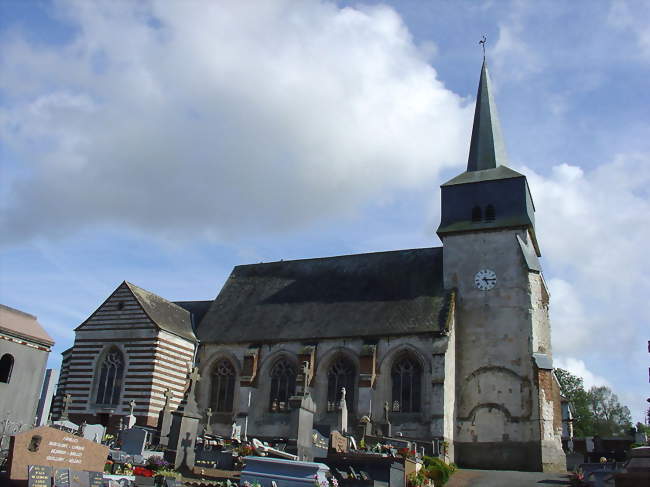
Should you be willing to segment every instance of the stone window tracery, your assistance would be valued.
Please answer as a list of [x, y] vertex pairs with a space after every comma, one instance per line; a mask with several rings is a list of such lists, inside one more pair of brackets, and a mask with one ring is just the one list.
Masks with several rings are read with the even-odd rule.
[[272, 412], [281, 412], [289, 410], [289, 398], [295, 394], [297, 369], [287, 358], [281, 358], [274, 364], [270, 374], [271, 378], [271, 384], [270, 403], [269, 407]]
[[421, 380], [422, 370], [420, 365], [415, 359], [408, 355], [403, 355], [395, 361], [391, 371], [392, 385], [392, 408], [394, 412], [419, 412], [421, 405]]
[[116, 347], [112, 347], [105, 355], [98, 369], [99, 376], [96, 400], [96, 404], [105, 405], [117, 406], [119, 402], [124, 372], [124, 358], [121, 352]]
[[221, 359], [215, 366], [212, 373], [211, 392], [211, 397], [210, 404], [214, 412], [231, 412], [233, 408], [236, 373], [235, 369], [231, 362], [227, 359]]
[[11, 382], [10, 381], [14, 363], [14, 359], [12, 355], [6, 352], [0, 359], [0, 382], [7, 383]]
[[346, 388], [346, 402], [348, 411], [352, 411], [355, 403], [354, 398], [356, 375], [356, 369], [353, 363], [347, 358], [342, 356], [333, 362], [328, 371], [327, 412], [337, 411], [341, 397], [341, 388]]

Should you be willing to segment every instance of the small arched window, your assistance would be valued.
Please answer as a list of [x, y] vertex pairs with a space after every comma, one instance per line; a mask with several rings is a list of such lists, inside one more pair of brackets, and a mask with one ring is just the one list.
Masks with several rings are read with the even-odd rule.
[[9, 383], [11, 378], [12, 371], [14, 363], [14, 358], [11, 354], [5, 353], [0, 360], [0, 382], [5, 383]]
[[482, 211], [479, 205], [472, 208], [472, 214], [471, 216], [472, 222], [480, 222], [482, 219]]
[[392, 368], [391, 374], [392, 382], [392, 410], [395, 412], [419, 412], [421, 405], [421, 378], [422, 370], [420, 365], [415, 359], [408, 355], [404, 355], [397, 359]]
[[297, 369], [287, 358], [280, 358], [273, 366], [270, 373], [271, 379], [270, 408], [272, 412], [288, 411], [289, 407], [289, 398], [295, 394]]
[[346, 404], [349, 411], [354, 410], [354, 405], [356, 370], [354, 364], [348, 359], [342, 356], [333, 362], [328, 371], [328, 383], [327, 406], [327, 412], [338, 409], [338, 405], [341, 398], [341, 389], [344, 387], [346, 391]]
[[485, 220], [488, 221], [494, 221], [496, 217], [495, 208], [492, 204], [490, 204], [486, 206], [485, 215]]
[[98, 385], [96, 399], [96, 404], [117, 406], [119, 402], [124, 372], [124, 358], [119, 349], [113, 346], [104, 356], [99, 365], [97, 372], [98, 376]]
[[231, 412], [233, 409], [233, 403], [236, 374], [234, 367], [228, 359], [222, 359], [216, 365], [212, 372], [211, 395], [210, 403], [213, 411], [218, 412]]

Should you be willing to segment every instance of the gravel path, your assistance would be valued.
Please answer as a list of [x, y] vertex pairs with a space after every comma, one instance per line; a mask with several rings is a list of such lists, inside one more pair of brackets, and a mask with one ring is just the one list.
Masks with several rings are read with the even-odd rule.
[[558, 487], [570, 485], [568, 473], [554, 473], [532, 472], [462, 469], [454, 473], [445, 487], [527, 487], [531, 486], [542, 487]]

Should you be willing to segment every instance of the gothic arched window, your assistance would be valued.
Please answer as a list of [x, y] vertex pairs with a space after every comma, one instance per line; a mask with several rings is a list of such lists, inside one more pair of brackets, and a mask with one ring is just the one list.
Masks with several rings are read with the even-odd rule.
[[494, 221], [496, 217], [495, 208], [493, 205], [489, 204], [486, 208], [485, 213], [485, 220], [488, 221]]
[[106, 353], [101, 361], [97, 372], [99, 375], [96, 399], [96, 404], [114, 405], [118, 405], [121, 391], [124, 372], [124, 359], [122, 354], [115, 346]]
[[328, 383], [327, 406], [327, 412], [338, 409], [338, 404], [341, 398], [341, 388], [345, 387], [346, 393], [346, 402], [348, 411], [352, 411], [354, 406], [354, 395], [356, 374], [356, 370], [354, 364], [350, 360], [345, 357], [340, 357], [332, 363], [328, 371]]
[[231, 412], [233, 409], [233, 403], [236, 374], [235, 370], [231, 362], [227, 359], [222, 359], [216, 365], [213, 370], [211, 380], [211, 396], [210, 403], [214, 412]]
[[11, 378], [11, 375], [14, 363], [14, 359], [11, 354], [5, 353], [0, 360], [0, 382], [9, 383]]
[[271, 412], [286, 411], [289, 409], [289, 398], [295, 394], [296, 380], [297, 371], [295, 365], [285, 358], [280, 358], [273, 366], [270, 373], [271, 379], [270, 408]]
[[480, 222], [482, 219], [482, 212], [480, 207], [479, 206], [475, 206], [472, 210], [472, 212], [471, 216], [472, 222]]
[[392, 410], [395, 412], [419, 412], [421, 400], [421, 366], [415, 359], [408, 355], [404, 355], [397, 359], [393, 365], [391, 373], [392, 383]]

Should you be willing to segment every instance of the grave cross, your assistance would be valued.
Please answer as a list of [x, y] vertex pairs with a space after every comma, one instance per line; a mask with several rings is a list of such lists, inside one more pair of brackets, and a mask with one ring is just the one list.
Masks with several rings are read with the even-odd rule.
[[172, 399], [174, 395], [171, 391], [171, 389], [167, 388], [164, 394], [165, 399], [165, 403], [164, 408], [168, 408], [170, 405], [171, 399]]
[[206, 410], [207, 422], [208, 428], [210, 427], [211, 423], [211, 418], [213, 414], [211, 407], [210, 407]]
[[194, 367], [191, 374], [189, 376], [190, 382], [191, 380], [190, 387], [190, 393], [193, 395], [196, 384], [196, 382], [200, 381], [200, 375], [198, 371], [198, 367]]
[[62, 414], [62, 418], [67, 418], [68, 416], [68, 411], [69, 405], [72, 401], [72, 399], [71, 394], [68, 393], [64, 395], [63, 402], [64, 408]]
[[132, 416], [133, 415], [136, 404], [134, 400], [132, 399], [129, 403], [130, 409], [130, 413], [128, 413]]

